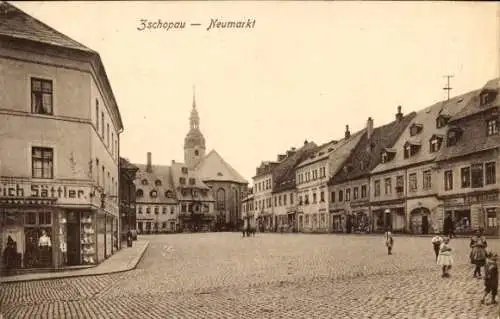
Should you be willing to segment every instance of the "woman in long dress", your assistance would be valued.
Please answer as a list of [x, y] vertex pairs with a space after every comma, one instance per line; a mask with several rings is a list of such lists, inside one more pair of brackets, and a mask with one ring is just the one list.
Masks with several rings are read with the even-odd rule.
[[437, 262], [438, 265], [442, 266], [442, 276], [443, 278], [448, 277], [450, 276], [449, 272], [452, 266], [453, 262], [452, 254], [451, 252], [452, 250], [449, 244], [450, 239], [447, 237], [448, 238], [444, 238], [443, 243], [441, 244]]

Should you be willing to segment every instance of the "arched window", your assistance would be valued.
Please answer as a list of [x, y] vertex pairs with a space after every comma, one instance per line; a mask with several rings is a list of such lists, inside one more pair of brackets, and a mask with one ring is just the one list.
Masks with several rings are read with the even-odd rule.
[[161, 186], [162, 184], [161, 179], [160, 181], [159, 179], [155, 181], [155, 186]]
[[222, 210], [225, 209], [225, 201], [226, 197], [225, 190], [222, 188], [220, 188], [217, 192], [217, 208], [218, 210]]
[[142, 189], [137, 189], [136, 194], [137, 197], [142, 197], [144, 194]]
[[141, 181], [142, 185], [148, 185], [148, 183], [147, 179], [144, 179]]

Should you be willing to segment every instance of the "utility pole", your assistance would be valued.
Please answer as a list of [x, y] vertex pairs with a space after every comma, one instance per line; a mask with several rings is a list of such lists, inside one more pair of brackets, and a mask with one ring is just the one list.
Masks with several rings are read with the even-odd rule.
[[450, 87], [450, 79], [454, 77], [454, 75], [446, 75], [443, 77], [447, 78], [447, 83], [446, 87], [443, 88], [443, 90], [447, 91], [447, 100], [451, 99], [450, 98], [450, 92], [452, 89], [452, 87]]

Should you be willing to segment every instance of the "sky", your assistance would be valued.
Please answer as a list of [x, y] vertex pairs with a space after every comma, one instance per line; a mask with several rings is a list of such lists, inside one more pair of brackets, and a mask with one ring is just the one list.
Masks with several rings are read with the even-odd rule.
[[[15, 6], [88, 47], [99, 52], [118, 103], [125, 129], [121, 136], [121, 155], [136, 163], [146, 163], [146, 152], [152, 152], [152, 163], [168, 165], [173, 161], [183, 162], [183, 142], [189, 128], [189, 119], [195, 85], [197, 108], [201, 119], [200, 128], [206, 139], [207, 153], [214, 149], [251, 184], [257, 166], [264, 160], [276, 160], [277, 155], [293, 147], [299, 147], [307, 140], [319, 144], [344, 137], [345, 125], [353, 132], [364, 128], [368, 117], [373, 117], [375, 127], [392, 121], [399, 105], [404, 113], [419, 110], [445, 98], [446, 75], [453, 74], [451, 96], [479, 88], [489, 80], [498, 76], [500, 51], [499, 3], [491, 2], [252, 2], [181, 2], [144, 1], [134, 2], [14, 2]], [[254, 28], [238, 29], [207, 29], [212, 18], [224, 21], [255, 20]], [[138, 30], [141, 19], [166, 22], [186, 22], [186, 28]], [[197, 22], [201, 26], [188, 26]]]

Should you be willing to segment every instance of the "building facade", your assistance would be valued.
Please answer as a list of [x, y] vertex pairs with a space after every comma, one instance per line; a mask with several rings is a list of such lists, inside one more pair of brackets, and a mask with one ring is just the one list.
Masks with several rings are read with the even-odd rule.
[[172, 161], [171, 165], [152, 165], [152, 154], [148, 152], [146, 165], [142, 164], [135, 164], [139, 169], [135, 182], [137, 201], [137, 230], [142, 233], [185, 232], [211, 231], [227, 229], [236, 229], [241, 227], [241, 205], [243, 197], [247, 190], [248, 182], [235, 170], [214, 150], [205, 155], [206, 146], [204, 137], [200, 129], [200, 118], [194, 96], [189, 122], [189, 130], [184, 140], [184, 163]]
[[4, 88], [0, 96], [0, 142], [2, 169], [0, 173], [0, 202], [2, 253], [8, 241], [15, 246], [16, 254], [15, 263], [11, 267], [21, 269], [59, 268], [71, 265], [95, 264], [101, 262], [119, 248], [119, 236], [120, 224], [118, 204], [119, 157], [119, 135], [123, 129], [120, 113], [99, 55], [94, 51], [65, 36], [9, 4], [2, 1], [0, 5], [0, 69], [0, 80]]
[[274, 227], [274, 222], [272, 200], [272, 192], [273, 178], [272, 174], [273, 168], [278, 164], [276, 162], [265, 161], [267, 162], [262, 162], [260, 166], [256, 168], [256, 174], [253, 178], [254, 200], [254, 207], [256, 212], [257, 222], [257, 228], [261, 231], [271, 231]]
[[372, 170], [371, 183], [371, 199], [375, 230], [382, 231], [388, 228], [398, 232], [423, 233], [432, 233], [440, 229], [443, 219], [438, 209], [437, 186], [436, 181], [435, 158], [441, 152], [448, 119], [459, 111], [467, 104], [471, 95], [470, 93], [437, 103], [418, 112], [393, 146], [383, 149], [381, 153], [380, 164]]
[[120, 201], [119, 205], [121, 225], [122, 240], [124, 239], [128, 230], [136, 230], [136, 210], [135, 206], [136, 202], [136, 190], [134, 182], [137, 172], [139, 168], [128, 161], [127, 159], [120, 157], [119, 197]]
[[[437, 210], [440, 217], [450, 216], [455, 224], [455, 233], [476, 231], [483, 228], [487, 234], [499, 234], [500, 202], [498, 197], [499, 187], [499, 149], [500, 145], [499, 112], [500, 101], [498, 96], [499, 84], [499, 78], [490, 81], [480, 90], [474, 92], [466, 101], [466, 106], [455, 115], [450, 118], [443, 140], [443, 148], [436, 160], [435, 176], [437, 195], [439, 202]], [[438, 230], [442, 230], [441, 220], [438, 224]]]
[[332, 206], [339, 210], [341, 222], [336, 224], [335, 231], [343, 231], [348, 233], [355, 232], [371, 232], [373, 229], [373, 218], [371, 209], [370, 196], [371, 189], [370, 184], [370, 171], [380, 163], [380, 154], [382, 150], [393, 145], [409, 124], [411, 120], [415, 115], [413, 112], [406, 116], [401, 113], [401, 109], [399, 106], [395, 121], [382, 126], [374, 127], [374, 122], [372, 118], [368, 118], [366, 127], [359, 141], [348, 157], [342, 165], [342, 168], [329, 180], [329, 190], [331, 195], [331, 199], [339, 199]]
[[254, 206], [253, 193], [253, 189], [250, 188], [247, 192], [242, 200], [242, 210], [241, 208], [242, 213], [243, 229], [248, 229], [248, 227], [255, 229], [256, 229], [257, 225], [256, 220], [256, 216]]

